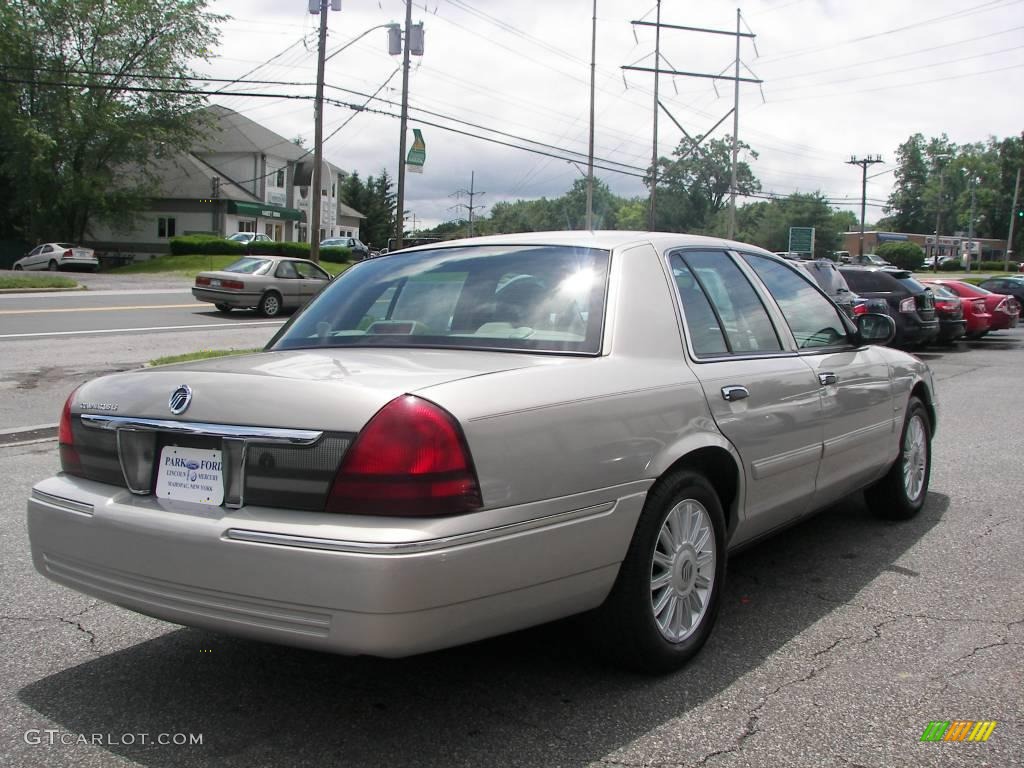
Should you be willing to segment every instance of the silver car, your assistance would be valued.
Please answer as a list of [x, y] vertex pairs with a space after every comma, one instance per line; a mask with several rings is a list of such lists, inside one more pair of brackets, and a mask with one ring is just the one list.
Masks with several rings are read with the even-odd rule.
[[932, 375], [923, 361], [881, 345], [894, 334], [890, 317], [846, 317], [804, 273], [767, 251], [737, 242], [675, 234], [566, 232], [520, 234], [430, 245], [359, 263], [328, 286], [258, 353], [111, 375], [86, 383], [67, 398], [59, 428], [62, 473], [35, 486], [27, 506], [34, 565], [43, 575], [77, 590], [167, 621], [269, 641], [343, 653], [399, 657], [460, 644], [584, 612], [588, 635], [620, 663], [647, 670], [673, 670], [697, 652], [712, 630], [722, 594], [728, 553], [864, 488], [879, 514], [904, 519], [920, 511], [927, 494], [936, 405]]
[[99, 267], [99, 261], [93, 249], [70, 243], [54, 243], [40, 244], [23, 257], [14, 262], [13, 267], [14, 271], [31, 270], [42, 270], [57, 271], [68, 268], [90, 271], [96, 271]]
[[331, 280], [331, 276], [315, 263], [304, 259], [275, 256], [246, 256], [221, 270], [201, 272], [196, 277], [192, 292], [197, 300], [212, 303], [218, 311], [227, 313], [236, 308], [253, 309], [268, 317], [275, 317], [285, 310], [301, 307], [318, 293]]

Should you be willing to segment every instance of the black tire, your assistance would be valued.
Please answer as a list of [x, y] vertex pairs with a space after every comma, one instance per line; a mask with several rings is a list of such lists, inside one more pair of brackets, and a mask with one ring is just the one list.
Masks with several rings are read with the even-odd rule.
[[276, 317], [282, 312], [281, 300], [281, 296], [275, 291], [266, 291], [259, 302], [258, 311], [266, 317]]
[[[726, 571], [726, 525], [718, 496], [704, 476], [691, 470], [677, 470], [663, 478], [649, 494], [615, 583], [605, 603], [588, 617], [588, 633], [601, 653], [622, 666], [646, 673], [663, 673], [678, 669], [698, 652], [710, 635], [717, 617]], [[661, 534], [668, 518], [678, 510], [686, 520], [696, 513], [707, 540], [700, 551], [680, 546], [671, 568], [655, 563], [656, 551], [666, 548]], [[658, 602], [678, 600], [662, 617], [668, 622], [674, 608], [682, 608], [684, 600], [695, 599], [702, 572], [705, 580], [710, 579], [697, 620], [689, 628], [680, 627], [681, 637], [673, 640], [659, 625], [656, 612]], [[660, 590], [654, 586], [654, 581], [668, 575], [669, 581]], [[712, 546], [713, 562], [707, 563], [706, 553]], [[703, 566], [696, 555], [705, 553]], [[689, 584], [689, 597], [681, 597]], [[662, 572], [655, 576], [655, 570], [660, 567]]]
[[[914, 396], [909, 399], [903, 427], [900, 434], [899, 455], [884, 478], [866, 491], [866, 498], [870, 507], [883, 518], [894, 520], [905, 520], [916, 516], [924, 505], [930, 481], [931, 455], [931, 424], [928, 412], [921, 400]], [[918, 477], [915, 482], [904, 479], [905, 470]], [[911, 471], [913, 467], [918, 467], [916, 472]]]
[[229, 304], [225, 303], [215, 303], [214, 305], [217, 310], [222, 313], [231, 313], [232, 308]]
[[48, 270], [53, 272], [58, 271], [59, 267], [58, 263], [54, 260], [50, 260], [48, 266]]
[[23, 266], [19, 264], [15, 264], [13, 268], [14, 271], [23, 271]]

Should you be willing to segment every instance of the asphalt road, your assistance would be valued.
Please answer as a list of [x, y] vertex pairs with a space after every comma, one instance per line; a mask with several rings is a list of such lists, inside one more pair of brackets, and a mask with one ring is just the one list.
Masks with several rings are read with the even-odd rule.
[[[467, 766], [660, 766], [808, 766], [1010, 766], [1024, 764], [1024, 583], [1021, 493], [1024, 329], [953, 350], [923, 354], [939, 376], [941, 411], [930, 494], [922, 514], [907, 523], [877, 521], [859, 495], [732, 559], [718, 628], [700, 655], [683, 671], [656, 679], [609, 670], [589, 654], [575, 624], [567, 622], [444, 652], [398, 661], [338, 657], [249, 642], [171, 625], [89, 599], [47, 581], [31, 568], [23, 505], [32, 484], [56, 470], [55, 443], [0, 447], [0, 598], [0, 764], [7, 766]], [[997, 720], [988, 743], [920, 742], [930, 720]], [[201, 735], [202, 745], [156, 744], [161, 734]]]
[[262, 347], [285, 319], [269, 320], [246, 310], [224, 315], [191, 297], [188, 280], [134, 276], [129, 280], [101, 275], [78, 275], [74, 276], [91, 287], [89, 291], [0, 295], [0, 431], [54, 423], [67, 396], [77, 385], [102, 374], [140, 367], [156, 357], [208, 349], [246, 349]]

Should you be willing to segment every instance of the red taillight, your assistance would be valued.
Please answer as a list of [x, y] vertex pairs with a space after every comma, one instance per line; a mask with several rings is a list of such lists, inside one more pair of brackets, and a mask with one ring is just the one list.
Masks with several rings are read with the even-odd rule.
[[973, 310], [975, 314], [986, 314], [986, 305], [983, 299], [973, 301]]
[[74, 445], [74, 440], [71, 419], [71, 404], [75, 391], [68, 396], [63, 408], [60, 421], [58, 435], [59, 448], [62, 470], [66, 473], [82, 476], [84, 474], [78, 452]]
[[951, 300], [939, 299], [935, 299], [935, 307], [940, 310], [947, 311], [952, 311], [958, 306], [959, 302], [955, 302]]
[[241, 290], [245, 287], [243, 282], [234, 280], [221, 280], [221, 287], [236, 290]]
[[853, 309], [854, 315], [862, 315], [868, 313], [868, 308], [866, 304], [854, 304]]
[[411, 395], [403, 395], [388, 403], [365, 426], [347, 452], [335, 479], [326, 504], [326, 511], [339, 513], [406, 516], [438, 516], [468, 512], [482, 506], [480, 489], [464, 436], [454, 417], [433, 403]]
[[73, 256], [73, 252], [71, 249], [67, 249], [62, 255], [62, 259], [72, 258], [71, 257]]
[[209, 286], [211, 281], [209, 277], [197, 276], [195, 282], [196, 286]]

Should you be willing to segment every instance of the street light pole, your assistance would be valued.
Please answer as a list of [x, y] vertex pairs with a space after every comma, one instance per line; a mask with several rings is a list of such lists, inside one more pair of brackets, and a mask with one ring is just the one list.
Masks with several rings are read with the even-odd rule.
[[940, 166], [939, 161], [943, 159], [948, 159], [952, 156], [948, 154], [939, 154], [935, 156], [936, 166], [940, 183], [936, 208], [935, 242], [932, 257], [932, 267], [934, 271], [938, 271], [938, 263], [940, 252], [940, 227], [943, 196], [944, 175]]
[[1009, 230], [1004, 258], [1004, 271], [1009, 271], [1009, 262], [1013, 247], [1014, 226], [1017, 215], [1018, 196], [1021, 176], [1021, 167], [1018, 167], [1014, 190], [1013, 202], [1011, 208]]
[[591, 73], [590, 92], [589, 135], [588, 168], [586, 206], [586, 230], [593, 231], [593, 200], [594, 178], [594, 133], [595, 111], [595, 84], [597, 0], [593, 0], [592, 39]]
[[[968, 237], [967, 273], [971, 271], [971, 266], [973, 261], [974, 241], [975, 200], [976, 198], [976, 185], [977, 177], [972, 173], [970, 179], [971, 201]], [[979, 249], [979, 257], [980, 255], [980, 247]]]
[[405, 0], [406, 10], [404, 29], [402, 97], [401, 104], [399, 155], [397, 191], [397, 197], [395, 243], [394, 250], [403, 248], [404, 226], [405, 181], [406, 175], [405, 165], [407, 146], [406, 138], [408, 117], [408, 92], [410, 61], [410, 34], [412, 23], [412, 7], [411, 0]]

